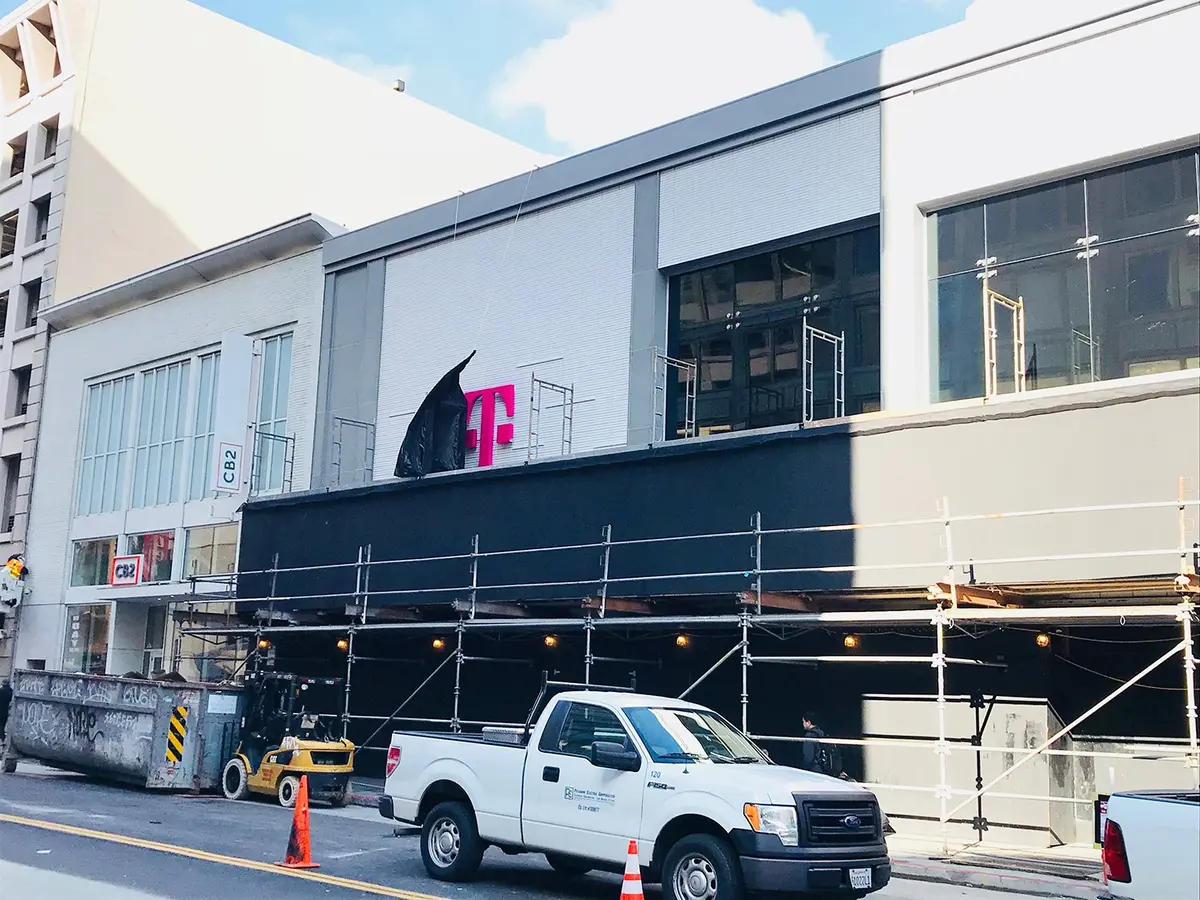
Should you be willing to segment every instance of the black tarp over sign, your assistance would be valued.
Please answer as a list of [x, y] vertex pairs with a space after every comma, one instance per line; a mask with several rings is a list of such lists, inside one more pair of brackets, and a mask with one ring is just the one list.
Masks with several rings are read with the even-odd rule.
[[422, 402], [409, 426], [400, 448], [394, 474], [402, 478], [421, 477], [427, 474], [463, 469], [465, 465], [465, 434], [468, 412], [466, 398], [460, 384], [460, 376], [475, 354], [474, 350], [468, 357], [444, 375]]

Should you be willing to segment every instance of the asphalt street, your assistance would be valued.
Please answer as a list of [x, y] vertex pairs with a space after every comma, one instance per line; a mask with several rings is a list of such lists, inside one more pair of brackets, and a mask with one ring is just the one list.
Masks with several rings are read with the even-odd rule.
[[[393, 826], [368, 809], [311, 810], [313, 854], [321, 868], [295, 875], [272, 865], [284, 853], [292, 815], [271, 802], [166, 796], [41, 771], [0, 777], [0, 896], [5, 900], [44, 900], [51, 897], [86, 897], [90, 900], [223, 900], [233, 897], [252, 897], [256, 900], [346, 900], [387, 896], [404, 900], [496, 900], [513, 897], [570, 900], [617, 900], [620, 880], [607, 874], [568, 879], [553, 873], [539, 856], [510, 857], [490, 850], [477, 883], [451, 886], [431, 880], [424, 873], [415, 835], [396, 835]], [[917, 882], [898, 881], [873, 897], [894, 900], [1013, 900], [1016, 895]], [[647, 887], [647, 896], [660, 897], [657, 888]]]

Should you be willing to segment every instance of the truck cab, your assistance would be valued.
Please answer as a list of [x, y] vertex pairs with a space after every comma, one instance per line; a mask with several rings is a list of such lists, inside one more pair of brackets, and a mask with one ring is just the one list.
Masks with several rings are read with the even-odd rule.
[[663, 882], [665, 896], [677, 900], [731, 900], [752, 892], [817, 893], [861, 897], [886, 885], [891, 876], [880, 808], [873, 793], [838, 779], [776, 765], [750, 739], [712, 710], [685, 701], [632, 693], [587, 690], [561, 693], [550, 701], [536, 723], [523, 731], [475, 736], [396, 733], [391, 743], [382, 815], [422, 825], [422, 856], [431, 875], [448, 881], [472, 877], [489, 843], [510, 852], [542, 852], [559, 871], [622, 870], [631, 838], [638, 841], [639, 862], [648, 880]]

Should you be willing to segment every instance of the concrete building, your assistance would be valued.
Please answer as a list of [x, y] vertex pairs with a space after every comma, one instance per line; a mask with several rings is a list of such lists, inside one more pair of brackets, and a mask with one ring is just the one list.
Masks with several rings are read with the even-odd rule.
[[[31, 567], [19, 645], [21, 664], [79, 671], [151, 674], [169, 666], [176, 632], [168, 621], [169, 601], [220, 590], [219, 584], [188, 581], [235, 571], [238, 536], [238, 508], [246, 497], [308, 488], [321, 315], [321, 242], [342, 229], [306, 215], [48, 308], [44, 316], [53, 330], [41, 428], [45, 447], [78, 447], [77, 453], [47, 453], [39, 462], [28, 556]], [[231, 490], [217, 485], [214, 467], [232, 444], [244, 449]], [[217, 667], [185, 669], [192, 677], [219, 680]], [[114, 577], [123, 562], [136, 569], [129, 578]]]
[[[49, 307], [316, 209], [342, 225], [356, 227], [507, 177], [545, 161], [544, 157], [415, 99], [182, 0], [31, 0], [0, 21], [0, 430], [4, 506], [0, 511], [0, 558], [25, 551], [45, 377], [46, 328], [39, 315]], [[0, 638], [0, 671], [6, 671], [12, 642]], [[12, 615], [0, 630], [13, 631]]]
[[[353, 676], [351, 731], [360, 740], [438, 665], [453, 661], [404, 711], [419, 722], [466, 728], [523, 717], [542, 670], [609, 684], [635, 672], [639, 688], [709, 702], [791, 761], [801, 704], [816, 707], [843, 745], [849, 772], [874, 783], [898, 828], [1009, 844], [1091, 840], [1093, 795], [1115, 788], [1191, 783], [1198, 750], [1194, 699], [1195, 485], [1200, 482], [1200, 106], [1192, 100], [1200, 2], [1103, 0], [1010, 19], [981, 5], [962, 23], [664, 127], [327, 240], [311, 423], [288, 420], [287, 432], [311, 432], [310, 490], [249, 499], [243, 512], [236, 583], [239, 622], [216, 623], [195, 600], [184, 633], [218, 642], [212, 664], [268, 641], [280, 664]], [[473, 351], [461, 379], [467, 401], [466, 470], [395, 479], [399, 445], [429, 389]], [[65, 633], [39, 629], [19, 653], [55, 664]], [[1151, 680], [1109, 696], [1160, 655]]]

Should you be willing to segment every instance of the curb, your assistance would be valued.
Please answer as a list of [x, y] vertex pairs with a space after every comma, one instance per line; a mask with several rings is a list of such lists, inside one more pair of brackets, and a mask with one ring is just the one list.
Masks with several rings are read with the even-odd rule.
[[892, 873], [894, 877], [908, 880], [943, 883], [964, 887], [971, 887], [1030, 896], [1072, 900], [1095, 900], [1103, 895], [1103, 888], [1099, 883], [1085, 884], [1062, 879], [1040, 878], [1023, 874], [950, 865], [932, 861], [892, 858]]

